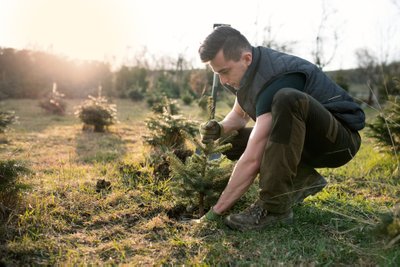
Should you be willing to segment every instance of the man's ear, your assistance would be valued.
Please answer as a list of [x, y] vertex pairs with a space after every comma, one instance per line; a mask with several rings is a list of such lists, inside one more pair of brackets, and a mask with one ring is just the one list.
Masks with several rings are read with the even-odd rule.
[[248, 66], [251, 64], [252, 60], [252, 53], [250, 52], [244, 52], [242, 55], [243, 60], [247, 63], [247, 67]]

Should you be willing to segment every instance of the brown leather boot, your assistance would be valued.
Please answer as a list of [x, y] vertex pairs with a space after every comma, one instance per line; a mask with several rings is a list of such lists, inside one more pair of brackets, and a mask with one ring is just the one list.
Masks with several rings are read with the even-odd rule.
[[279, 223], [287, 224], [292, 223], [293, 219], [293, 213], [291, 209], [285, 213], [282, 214], [272, 213], [269, 212], [261, 206], [259, 204], [255, 203], [242, 212], [237, 214], [233, 214], [226, 217], [224, 223], [234, 230], [239, 230], [243, 231], [250, 230], [259, 230], [268, 226], [273, 225]]

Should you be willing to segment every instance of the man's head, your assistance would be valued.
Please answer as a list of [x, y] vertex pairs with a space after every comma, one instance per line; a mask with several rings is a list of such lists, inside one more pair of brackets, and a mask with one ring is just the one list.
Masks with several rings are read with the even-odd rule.
[[237, 89], [238, 89], [242, 78], [252, 60], [252, 47], [248, 41], [240, 32], [233, 28], [228, 26], [222, 26], [215, 29], [205, 40], [199, 49], [199, 54], [202, 62], [209, 63], [215, 73], [219, 74], [220, 79], [222, 84], [227, 84]]

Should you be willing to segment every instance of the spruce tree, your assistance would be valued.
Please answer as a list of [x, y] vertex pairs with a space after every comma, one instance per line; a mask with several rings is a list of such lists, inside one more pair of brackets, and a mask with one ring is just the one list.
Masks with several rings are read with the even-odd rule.
[[161, 101], [152, 107], [153, 111], [153, 115], [146, 120], [146, 125], [149, 131], [150, 132], [143, 137], [145, 142], [149, 144], [154, 150], [164, 152], [173, 149], [185, 149], [185, 139], [182, 134], [183, 131], [194, 137], [197, 132], [197, 126], [196, 122], [184, 118], [179, 112], [179, 107], [176, 102], [164, 96]]
[[[384, 108], [376, 117], [372, 123], [368, 123], [367, 126], [368, 128], [367, 135], [375, 139], [382, 145], [387, 148], [389, 148], [393, 151], [397, 151], [400, 147], [400, 100], [398, 96], [389, 96]], [[397, 79], [397, 86], [400, 90], [400, 83]]]
[[199, 217], [203, 216], [205, 209], [209, 207], [211, 203], [215, 202], [218, 197], [228, 182], [233, 166], [231, 162], [224, 156], [220, 154], [228, 150], [232, 147], [230, 143], [225, 143], [222, 139], [206, 144], [202, 144], [197, 138], [187, 137], [196, 146], [196, 153], [194, 153], [183, 162], [172, 153], [169, 156], [171, 175], [173, 183], [173, 190], [177, 196], [183, 198], [192, 205], [198, 206], [198, 213]]
[[0, 111], [0, 133], [4, 133], [9, 126], [17, 121], [17, 118], [14, 111]]
[[193, 153], [193, 152], [186, 147], [185, 140], [182, 133], [183, 132], [193, 137], [198, 131], [198, 123], [195, 121], [189, 120], [180, 114], [180, 108], [176, 101], [171, 99], [164, 95], [161, 96], [154, 96], [160, 100], [152, 104], [152, 109], [153, 113], [145, 122], [148, 130], [143, 137], [144, 142], [150, 146], [150, 151], [145, 157], [145, 165], [149, 165], [153, 171], [154, 181], [164, 181], [168, 180], [170, 176], [169, 163], [167, 159], [169, 153], [173, 153], [179, 158], [184, 160]]
[[98, 91], [98, 96], [94, 97], [90, 95], [88, 97], [89, 99], [85, 100], [81, 105], [77, 106], [75, 114], [84, 124], [83, 130], [85, 130], [89, 127], [93, 126], [95, 132], [104, 132], [108, 126], [117, 123], [117, 110], [115, 104], [110, 104], [107, 98], [102, 95], [102, 88], [100, 85]]
[[66, 96], [57, 90], [57, 85], [58, 84], [54, 83], [53, 84], [52, 92], [47, 96], [39, 102], [39, 106], [45, 110], [49, 113], [57, 115], [64, 115], [66, 110], [66, 102], [62, 99]]
[[[233, 134], [205, 144], [201, 143], [198, 139], [185, 134], [186, 138], [194, 145], [196, 149], [194, 153], [183, 162], [173, 154], [170, 154], [169, 159], [174, 192], [179, 196], [186, 199], [191, 204], [198, 205], [198, 213], [199, 217], [203, 216], [206, 210], [218, 197], [226, 185], [228, 181], [233, 168], [232, 162], [227, 159], [222, 153], [230, 149], [232, 145], [228, 143]], [[208, 103], [209, 119], [213, 119], [212, 104], [212, 97], [210, 97]]]

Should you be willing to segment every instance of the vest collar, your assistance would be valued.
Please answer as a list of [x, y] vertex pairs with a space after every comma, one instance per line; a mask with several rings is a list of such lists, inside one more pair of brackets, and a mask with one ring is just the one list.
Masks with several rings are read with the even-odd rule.
[[245, 73], [240, 83], [240, 87], [239, 90], [241, 90], [243, 88], [248, 87], [253, 80], [254, 77], [260, 61], [261, 55], [260, 57], [261, 52], [260, 52], [259, 48], [252, 47], [252, 61]]

